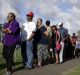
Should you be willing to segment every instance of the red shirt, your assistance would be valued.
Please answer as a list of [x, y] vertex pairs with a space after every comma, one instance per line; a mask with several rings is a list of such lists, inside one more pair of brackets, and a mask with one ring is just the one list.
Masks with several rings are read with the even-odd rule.
[[78, 36], [73, 36], [71, 37], [72, 43], [72, 45], [76, 45], [77, 37]]

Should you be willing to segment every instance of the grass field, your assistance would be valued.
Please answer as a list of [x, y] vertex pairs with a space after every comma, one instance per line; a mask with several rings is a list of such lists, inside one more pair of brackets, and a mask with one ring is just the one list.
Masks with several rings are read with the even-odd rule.
[[80, 65], [79, 65], [74, 68], [64, 73], [63, 75], [80, 75]]
[[[14, 60], [15, 62], [16, 68], [20, 68], [22, 65], [22, 61], [20, 48], [19, 50], [15, 50], [14, 56]], [[0, 45], [0, 75], [3, 75], [4, 74], [6, 70], [6, 66], [5, 61], [2, 55], [2, 47], [3, 49], [1, 42]], [[75, 68], [63, 74], [66, 75], [80, 75], [80, 65]]]
[[[2, 55], [2, 49], [3, 47], [1, 43], [0, 44], [0, 75], [3, 75], [5, 73], [6, 69], [4, 68], [6, 68], [6, 64], [4, 59]], [[15, 50], [14, 57], [14, 59], [16, 67], [17, 68], [23, 65], [22, 64], [21, 61], [22, 63], [21, 53], [20, 48], [19, 50]]]

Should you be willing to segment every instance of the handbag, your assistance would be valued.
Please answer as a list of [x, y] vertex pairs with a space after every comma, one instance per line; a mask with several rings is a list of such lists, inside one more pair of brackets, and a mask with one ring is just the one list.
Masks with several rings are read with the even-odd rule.
[[56, 43], [56, 48], [54, 49], [59, 50], [60, 50], [62, 46], [61, 47], [61, 43]]

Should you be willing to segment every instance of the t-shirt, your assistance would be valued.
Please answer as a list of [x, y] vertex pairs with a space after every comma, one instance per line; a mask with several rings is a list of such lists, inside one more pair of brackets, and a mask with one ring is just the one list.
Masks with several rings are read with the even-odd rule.
[[37, 29], [34, 36], [34, 42], [37, 43], [40, 41], [41, 37], [41, 33], [40, 29]]
[[33, 22], [25, 22], [21, 27], [21, 41], [25, 41], [29, 39], [33, 31], [34, 33], [36, 30], [36, 24]]
[[60, 39], [63, 40], [68, 34], [68, 30], [64, 28], [60, 28], [59, 30], [60, 34]]
[[77, 37], [78, 36], [72, 36], [71, 39], [73, 45], [76, 45]]
[[47, 30], [50, 38], [52, 35], [52, 31], [50, 26], [47, 26]]
[[47, 37], [45, 37], [44, 32], [47, 31], [46, 27], [44, 26], [42, 26], [36, 30], [36, 36], [35, 34], [36, 38], [36, 41], [40, 44], [47, 44]]

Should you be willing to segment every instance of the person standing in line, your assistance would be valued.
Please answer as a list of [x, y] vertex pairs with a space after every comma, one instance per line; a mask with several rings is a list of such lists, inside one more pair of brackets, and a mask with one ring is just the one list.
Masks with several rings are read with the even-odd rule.
[[6, 61], [7, 65], [6, 63], [7, 68], [7, 72], [6, 75], [11, 75], [11, 74], [13, 70], [12, 68], [13, 64], [13, 57], [14, 51], [16, 47], [17, 43], [18, 44], [20, 40], [20, 30], [19, 23], [14, 19], [16, 18], [14, 13], [10, 12], [7, 17], [8, 22], [4, 24], [3, 29], [2, 30], [5, 35], [2, 42], [3, 42], [3, 56]]
[[48, 34], [48, 36], [47, 40], [48, 46], [49, 58], [49, 62], [52, 63], [53, 61], [53, 55], [52, 44], [50, 43], [52, 43], [51, 39], [52, 35], [52, 30], [50, 25], [50, 21], [48, 20], [45, 22]]
[[48, 19], [46, 22], [46, 26], [48, 34], [48, 47], [49, 51], [51, 47], [51, 42], [52, 30], [50, 25], [50, 21]]
[[75, 33], [74, 32], [71, 38], [72, 46], [72, 59], [74, 56], [74, 50], [76, 45], [77, 39], [77, 37]]
[[52, 38], [53, 48], [55, 49], [53, 49], [55, 52], [56, 62], [54, 63], [59, 64], [59, 60], [60, 58], [59, 57], [60, 49], [56, 49], [56, 44], [60, 44], [60, 33], [55, 25], [52, 26], [52, 32], [53, 30], [52, 34]]
[[38, 27], [36, 31], [38, 31], [39, 35], [39, 39], [38, 37], [39, 40], [37, 46], [37, 50], [38, 62], [37, 67], [41, 67], [42, 66], [42, 62], [43, 62], [47, 59], [48, 53], [47, 44], [47, 40], [48, 34], [47, 29], [44, 25], [43, 27], [42, 19], [40, 17], [37, 21], [37, 27]]
[[26, 31], [23, 29], [27, 26], [21, 25], [20, 28], [21, 33], [20, 34], [21, 38], [20, 42], [21, 50], [21, 54], [23, 62], [23, 67], [25, 68], [27, 62], [27, 58], [26, 49], [26, 36], [27, 38]]
[[62, 47], [60, 51], [60, 52], [59, 56], [60, 60], [61, 65], [63, 63], [63, 59], [64, 55], [63, 57], [64, 47], [65, 41], [68, 36], [68, 30], [67, 29], [63, 27], [63, 23], [60, 23], [58, 24], [60, 28], [59, 29], [60, 35], [60, 39]]
[[[33, 55], [33, 38], [35, 34], [36, 29], [36, 25], [33, 21], [34, 14], [32, 13], [34, 12], [30, 12], [26, 15], [27, 17], [27, 22], [24, 23], [22, 27], [22, 33], [21, 33], [23, 37], [21, 38], [24, 38], [25, 42], [26, 40], [25, 44], [26, 42], [26, 56], [28, 57], [24, 58], [23, 56], [23, 59], [27, 60], [27, 62], [25, 62], [25, 68], [30, 69], [32, 69], [32, 65]], [[24, 55], [25, 53], [24, 54], [25, 51], [23, 51], [23, 53]], [[25, 47], [25, 46], [24, 45], [24, 47]], [[28, 59], [26, 59], [26, 58], [27, 58]]]

